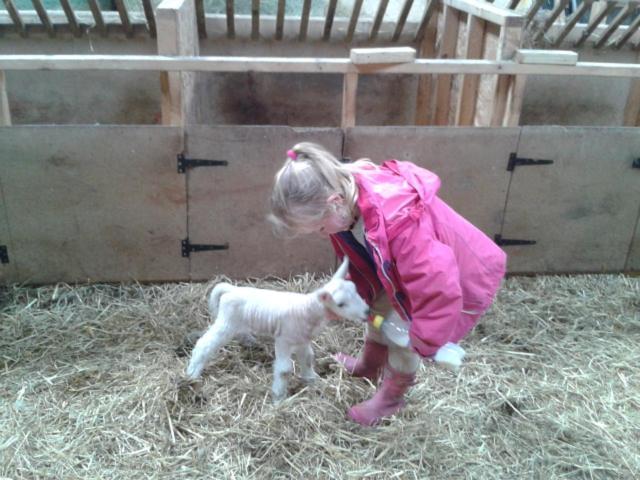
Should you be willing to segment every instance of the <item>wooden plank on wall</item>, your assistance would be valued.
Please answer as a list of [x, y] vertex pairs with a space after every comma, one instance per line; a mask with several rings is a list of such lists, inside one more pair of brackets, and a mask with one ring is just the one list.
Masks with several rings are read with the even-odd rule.
[[12, 241], [10, 259], [16, 266], [15, 272], [5, 281], [30, 283], [182, 280], [188, 278], [188, 263], [181, 255], [181, 240], [186, 237], [186, 193], [184, 176], [177, 173], [176, 155], [182, 151], [183, 134], [181, 128], [150, 126], [129, 126], [18, 126], [0, 129], [0, 176]]
[[13, 0], [4, 0], [5, 6], [11, 18], [17, 33], [22, 37], [25, 38], [27, 37], [27, 31], [24, 23], [19, 12], [14, 3]]
[[[459, 99], [456, 106], [456, 117], [455, 124], [459, 126], [473, 126], [477, 99], [479, 81], [480, 79], [478, 75], [468, 75], [463, 75], [459, 95]], [[468, 15], [467, 20], [467, 30], [465, 52], [466, 59], [477, 59], [482, 58], [484, 42], [485, 21], [472, 15]]]
[[329, 0], [329, 3], [327, 11], [323, 33], [322, 37], [323, 41], [329, 41], [331, 36], [331, 32], [334, 20], [337, 4], [337, 0]]
[[32, 0], [32, 2], [40, 19], [48, 34], [52, 39], [55, 35], [55, 30], [50, 19], [46, 9], [43, 5], [41, 0]]
[[[419, 46], [417, 54], [418, 58], [435, 58], [436, 54], [436, 49], [438, 6], [437, 0], [430, 0], [425, 9], [424, 15], [416, 35], [416, 41]], [[415, 116], [415, 125], [426, 125], [431, 123], [434, 92], [434, 86], [435, 84], [433, 75], [419, 75], [416, 97]]]
[[640, 79], [632, 79], [628, 94], [624, 112], [623, 123], [624, 126], [635, 127], [640, 125]]
[[[164, 0], [158, 7], [156, 11], [158, 53], [162, 55], [186, 55], [193, 56], [198, 55], [199, 49], [194, 2], [185, 0]], [[194, 98], [194, 94], [197, 72], [161, 72], [162, 105], [162, 124], [167, 125], [184, 125], [188, 123], [194, 123], [196, 119], [197, 102]]]
[[235, 278], [258, 277], [272, 275], [284, 277], [305, 272], [328, 272], [334, 265], [334, 256], [329, 241], [315, 236], [306, 236], [289, 240], [276, 237], [267, 221], [273, 177], [286, 160], [286, 151], [298, 142], [311, 141], [321, 144], [340, 159], [342, 154], [342, 130], [314, 128], [300, 129], [278, 126], [253, 127], [247, 126], [211, 126], [193, 125], [186, 128], [186, 153], [192, 158], [209, 158], [214, 144], [216, 158], [229, 161], [229, 166], [204, 168], [188, 173], [189, 197], [189, 237], [194, 244], [228, 244], [228, 250], [192, 253], [191, 269], [193, 280], [210, 280], [214, 275], [223, 274]]
[[234, 4], [234, 0], [226, 0], [226, 16], [227, 34], [227, 38], [231, 39], [235, 38], [235, 23]]
[[[515, 87], [515, 78], [511, 75], [499, 75], [496, 83], [492, 109], [491, 121], [490, 126], [502, 126], [505, 122], [505, 114], [507, 107], [507, 103], [510, 96], [515, 100], [522, 97], [513, 95], [512, 89]], [[515, 28], [501, 27], [496, 59], [503, 60], [513, 59], [518, 48], [519, 48], [522, 31], [520, 28]], [[519, 85], [523, 88], [524, 78], [522, 78]], [[510, 122], [515, 122], [512, 115]], [[515, 111], [519, 111], [520, 107], [517, 106]], [[512, 108], [516, 105], [512, 104]]]
[[355, 126], [356, 118], [356, 100], [357, 96], [358, 74], [354, 73], [349, 73], [344, 75], [343, 86], [341, 124], [342, 128], [346, 128]]
[[389, 0], [380, 0], [375, 18], [370, 32], [369, 41], [375, 41], [379, 32], [380, 27], [382, 23], [388, 4]]
[[[107, 35], [107, 30], [103, 16], [99, 5], [97, 0], [88, 0], [89, 6], [93, 16], [96, 28], [97, 28], [101, 36], [106, 37]], [[155, 31], [155, 19], [154, 21], [154, 33]], [[151, 0], [144, 0], [149, 1]]]
[[354, 159], [366, 157], [377, 163], [392, 158], [413, 162], [436, 173], [442, 179], [441, 197], [458, 212], [492, 238], [500, 230], [510, 174], [505, 170], [509, 156], [517, 147], [520, 128], [479, 129], [472, 127], [396, 127], [392, 128], [378, 127], [356, 127], [345, 132], [345, 156]]
[[505, 247], [510, 259], [510, 272], [616, 272], [624, 268], [638, 213], [640, 194], [640, 184], [631, 164], [640, 149], [640, 137], [634, 129], [625, 128], [573, 127], [523, 127], [517, 153], [518, 157], [554, 160], [552, 165], [515, 166], [506, 207], [505, 222], [502, 237], [508, 239], [533, 240], [537, 244]]
[[392, 38], [392, 42], [396, 42], [398, 41], [406, 23], [407, 18], [410, 12], [411, 8], [413, 4], [413, 0], [405, 0], [404, 4], [396, 25], [396, 29], [394, 31]]
[[0, 69], [0, 126], [9, 126], [12, 124], [11, 119], [10, 109], [6, 86], [6, 76], [4, 72]]
[[[304, 0], [301, 19], [300, 24], [299, 41], [303, 41], [306, 39], [308, 30], [309, 18], [311, 6], [311, 0]], [[356, 0], [361, 2], [363, 0]]]
[[[440, 47], [438, 54], [438, 58], [443, 59], [451, 59], [455, 57], [460, 19], [459, 11], [452, 7], [445, 5], [443, 10], [444, 22], [442, 37]], [[434, 125], [448, 125], [451, 106], [451, 89], [452, 75], [448, 74], [436, 76]]]
[[[125, 5], [124, 0], [115, 0], [116, 6], [121, 20], [122, 28], [128, 38], [133, 37], [133, 26], [130, 20], [129, 15], [126, 4]], [[68, 0], [60, 0], [64, 2], [68, 2]]]
[[148, 30], [151, 38], [156, 38], [157, 34], [156, 29], [155, 16], [151, 0], [142, 0], [143, 8], [147, 25]]

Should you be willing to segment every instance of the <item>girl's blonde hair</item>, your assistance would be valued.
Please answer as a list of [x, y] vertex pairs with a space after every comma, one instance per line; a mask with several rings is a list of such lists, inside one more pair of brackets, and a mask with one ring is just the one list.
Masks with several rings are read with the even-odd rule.
[[296, 144], [288, 153], [289, 157], [282, 168], [277, 172], [271, 197], [271, 212], [269, 219], [279, 233], [294, 235], [307, 225], [319, 222], [327, 215], [330, 207], [327, 201], [332, 194], [341, 194], [350, 213], [354, 210], [357, 199], [357, 189], [354, 178], [348, 167], [320, 145], [307, 142]]

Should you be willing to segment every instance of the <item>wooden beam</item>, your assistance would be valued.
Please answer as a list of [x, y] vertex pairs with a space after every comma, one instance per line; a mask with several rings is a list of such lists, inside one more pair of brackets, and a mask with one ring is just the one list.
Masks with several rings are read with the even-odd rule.
[[503, 127], [514, 127], [518, 126], [524, 97], [524, 93], [526, 81], [526, 76], [522, 75], [517, 75], [512, 77], [511, 86], [508, 93], [505, 116], [503, 123]]
[[308, 30], [309, 18], [311, 6], [311, 0], [304, 0], [302, 14], [300, 22], [300, 27], [299, 40], [302, 41], [306, 40]]
[[[107, 35], [107, 30], [103, 16], [99, 5], [97, 0], [88, 0], [89, 4], [94, 20], [96, 27], [98, 31], [101, 36], [106, 37]], [[154, 20], [154, 29], [155, 27], [155, 18]]]
[[195, 0], [195, 7], [197, 24], [198, 34], [200, 39], [204, 39], [207, 38], [206, 23], [206, 18], [204, 4], [204, 0]]
[[12, 0], [3, 0], [6, 8], [11, 18], [17, 33], [22, 37], [25, 38], [27, 37], [27, 32], [24, 23], [18, 10]]
[[235, 38], [235, 23], [234, 4], [234, 0], [226, 0], [226, 18], [227, 34], [227, 38], [231, 39]]
[[518, 63], [535, 64], [573, 65], [577, 64], [578, 57], [578, 53], [573, 51], [555, 50], [518, 49], [515, 55], [515, 59]]
[[558, 17], [564, 10], [569, 0], [559, 0], [556, 4], [550, 15], [546, 19], [544, 23], [542, 28], [537, 31], [533, 38], [535, 40], [541, 39], [544, 35], [553, 24]]
[[370, 32], [369, 40], [374, 41], [377, 37], [385, 13], [388, 5], [389, 0], [380, 0], [376, 16]]
[[363, 2], [363, 0], [355, 0], [345, 40], [348, 43], [352, 43], [354, 35], [360, 13]]
[[285, 0], [278, 0], [278, 4], [276, 20], [275, 39], [278, 40], [282, 40], [283, 36], [283, 28], [285, 13]]
[[6, 80], [5, 73], [0, 69], [0, 126], [11, 126], [11, 119], [10, 110], [6, 88]]
[[607, 41], [625, 19], [635, 11], [637, 5], [633, 4], [633, 5], [630, 4], [625, 6], [613, 20], [609, 24], [598, 40], [594, 43], [594, 48], [601, 48]]
[[352, 48], [350, 51], [350, 58], [352, 62], [357, 65], [366, 64], [403, 63], [415, 61], [416, 55], [416, 49], [409, 47], [383, 47], [379, 48]]
[[[199, 45], [196, 24], [195, 2], [189, 0], [165, 0], [157, 7], [156, 14], [158, 34], [157, 41], [159, 54], [166, 55], [197, 56], [199, 52]], [[162, 108], [162, 124], [184, 126], [189, 123], [195, 123], [195, 104], [194, 93], [196, 78], [195, 72], [161, 72]]]
[[568, 19], [566, 24], [556, 38], [552, 40], [552, 45], [555, 47], [559, 46], [564, 39], [574, 27], [578, 21], [582, 18], [585, 13], [587, 9], [591, 8], [593, 0], [587, 0], [582, 2], [578, 8]]
[[[438, 58], [443, 59], [449, 59], [455, 57], [459, 26], [460, 15], [458, 10], [450, 6], [445, 5], [443, 10], [444, 22], [442, 37]], [[447, 125], [449, 121], [451, 98], [451, 88], [452, 74], [437, 75], [435, 90], [435, 100], [434, 125]]]
[[344, 75], [343, 86], [342, 111], [341, 122], [341, 127], [344, 128], [354, 127], [356, 120], [356, 102], [358, 78], [358, 73], [348, 73]]
[[525, 16], [525, 26], [528, 26], [529, 24], [533, 19], [538, 11], [544, 4], [546, 0], [535, 0], [533, 4], [527, 12]]
[[49, 36], [49, 37], [53, 38], [55, 35], [55, 30], [48, 15], [47, 11], [44, 7], [41, 0], [32, 0], [35, 9], [39, 17]]
[[374, 74], [458, 74], [503, 75], [542, 75], [620, 77], [640, 78], [640, 63], [586, 62], [579, 62], [574, 66], [566, 65], [520, 64], [511, 60], [471, 60], [422, 58], [410, 63], [382, 65], [354, 65], [349, 58], [268, 57], [253, 57], [170, 55], [0, 55], [0, 70], [21, 70], [25, 71], [42, 70], [110, 71], [117, 70], [123, 71], [246, 72], [346, 74], [346, 73]]
[[428, 28], [438, 8], [438, 0], [428, 0], [429, 2], [426, 7], [422, 20], [417, 30], [415, 40], [416, 44], [423, 44], [423, 41]]
[[[131, 22], [129, 16], [126, 5], [123, 0], [115, 0], [116, 5], [121, 21], [123, 30], [125, 34], [129, 38], [133, 36], [133, 27]], [[61, 2], [68, 2], [68, 0], [61, 0]]]
[[631, 83], [625, 107], [623, 121], [623, 126], [635, 127], [640, 126], [640, 79], [634, 79]]
[[392, 42], [397, 42], [399, 39], [413, 4], [413, 0], [405, 0], [403, 8], [397, 21], [396, 28], [392, 37]]
[[443, 4], [461, 11], [478, 17], [489, 22], [502, 26], [515, 27], [524, 25], [524, 17], [517, 13], [491, 5], [492, 4], [479, 0], [443, 0]]
[[611, 42], [608, 46], [615, 49], [619, 49], [633, 36], [640, 26], [640, 16], [638, 16], [629, 26], [626, 32], [617, 39]]
[[147, 25], [148, 31], [149, 29], [149, 34], [151, 38], [156, 38], [157, 34], [156, 29], [155, 17], [153, 8], [151, 0], [142, 0], [143, 8]]
[[[458, 101], [456, 107], [455, 126], [470, 126], [474, 124], [474, 119], [477, 100], [479, 81], [479, 76], [466, 74], [462, 78]], [[485, 25], [486, 21], [472, 15], [467, 15], [467, 32], [465, 50], [465, 58], [470, 59], [475, 59], [482, 58], [483, 54]]]
[[[589, 23], [586, 28], [582, 33], [581, 36], [578, 40], [573, 46], [577, 48], [580, 47], [595, 30], [603, 19], [607, 17], [610, 12], [614, 9], [616, 5], [615, 2], [607, 2], [606, 5], [594, 18], [590, 19]], [[595, 2], [594, 7], [599, 3], [601, 2]]]
[[[415, 39], [420, 39], [417, 55], [420, 57], [432, 59], [436, 56], [435, 52], [437, 32], [437, 15], [433, 15], [437, 10], [437, 0], [431, 0], [427, 6], [420, 26]], [[426, 125], [431, 122], [434, 93], [434, 88], [433, 75], [420, 75], [418, 78], [418, 83], [416, 95], [415, 120], [415, 125]]]
[[[505, 116], [507, 113], [507, 104], [510, 97], [515, 101], [519, 98], [511, 91], [515, 86], [515, 77], [508, 75], [499, 75], [495, 89], [492, 113], [490, 123], [491, 126], [502, 126], [505, 120]], [[500, 32], [497, 54], [497, 59], [502, 60], [509, 60], [514, 57], [517, 49], [519, 48], [522, 31], [520, 28], [501, 27]]]
[[323, 34], [323, 41], [329, 41], [331, 35], [331, 31], [335, 15], [335, 12], [337, 4], [337, 0], [330, 0], [326, 17], [324, 29]]

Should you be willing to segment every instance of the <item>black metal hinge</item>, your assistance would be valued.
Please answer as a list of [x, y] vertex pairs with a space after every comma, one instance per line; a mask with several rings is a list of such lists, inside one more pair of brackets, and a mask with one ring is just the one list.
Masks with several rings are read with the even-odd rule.
[[511, 153], [508, 162], [507, 171], [513, 171], [516, 166], [520, 166], [541, 165], [554, 164], [553, 160], [522, 158], [518, 157], [516, 153]]
[[190, 257], [191, 252], [209, 251], [220, 250], [227, 250], [229, 247], [228, 243], [224, 244], [217, 245], [211, 244], [191, 244], [188, 238], [181, 241], [182, 249], [181, 247], [182, 257]]
[[9, 263], [8, 251], [6, 246], [2, 245], [0, 247], [0, 263], [4, 264]]
[[535, 240], [511, 239], [504, 238], [499, 234], [495, 234], [494, 239], [495, 243], [499, 246], [522, 245], [533, 245], [537, 243]]
[[177, 154], [177, 169], [178, 173], [185, 173], [187, 169], [198, 167], [209, 166], [228, 166], [228, 160], [217, 160], [195, 159], [186, 158], [183, 153]]

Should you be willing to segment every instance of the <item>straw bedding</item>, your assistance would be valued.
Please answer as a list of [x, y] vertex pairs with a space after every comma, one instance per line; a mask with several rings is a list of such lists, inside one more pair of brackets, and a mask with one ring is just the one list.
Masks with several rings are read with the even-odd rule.
[[[344, 420], [347, 407], [370, 396], [375, 388], [364, 380], [348, 378], [330, 359], [334, 351], [358, 352], [362, 344], [362, 326], [340, 323], [329, 326], [314, 344], [321, 381], [309, 387], [293, 379], [290, 398], [277, 407], [269, 400], [274, 345], [269, 340], [250, 347], [231, 343], [208, 366], [201, 382], [184, 382], [183, 375], [192, 341], [207, 324], [205, 294], [212, 284], [54, 286], [37, 288], [11, 287], [0, 291], [0, 478], [103, 479], [152, 478], [190, 479], [205, 478], [431, 478], [508, 479], [597, 478], [630, 479], [640, 477], [640, 278], [620, 276], [509, 278], [491, 310], [463, 344], [469, 357], [458, 375], [426, 362], [419, 372], [417, 385], [410, 390], [407, 409], [375, 429], [365, 429]], [[283, 280], [244, 282], [272, 288], [309, 291], [322, 281], [309, 275]]]

